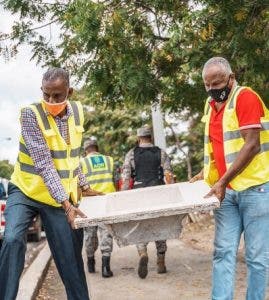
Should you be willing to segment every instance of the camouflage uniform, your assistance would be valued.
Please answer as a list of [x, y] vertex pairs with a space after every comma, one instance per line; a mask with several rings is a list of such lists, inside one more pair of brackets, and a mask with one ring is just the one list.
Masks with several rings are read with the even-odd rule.
[[[159, 241], [155, 241], [156, 249], [157, 249], [157, 253], [165, 253], [167, 250], [167, 245], [165, 240], [161, 240]], [[147, 247], [148, 243], [141, 243], [136, 245], [138, 252], [142, 253], [147, 252]]]
[[[82, 169], [92, 189], [96, 190], [103, 193], [108, 193], [115, 192], [115, 188], [113, 180], [113, 173], [114, 165], [113, 160], [111, 157], [103, 155], [98, 152], [98, 145], [96, 139], [91, 138], [84, 142], [84, 149], [86, 153], [86, 158], [81, 161]], [[99, 231], [100, 239], [100, 248], [102, 255], [102, 277], [107, 278], [112, 277], [113, 273], [110, 268], [110, 258], [113, 248], [113, 239], [106, 226], [101, 224], [97, 226], [84, 228], [85, 246], [87, 257], [87, 264], [89, 273], [95, 273], [95, 259], [94, 254], [98, 247], [98, 240], [97, 231]]]
[[[123, 185], [122, 190], [128, 190], [129, 186], [129, 181], [132, 175], [132, 170], [136, 169], [135, 168], [134, 155], [134, 149], [133, 147], [126, 155], [122, 171]], [[170, 160], [166, 152], [162, 150], [161, 151], [161, 166], [163, 169], [164, 173], [168, 173], [172, 174], [172, 169]], [[166, 241], [164, 240], [160, 240], [162, 241], [157, 241], [155, 242], [157, 251], [159, 253], [165, 253], [167, 249]], [[136, 245], [139, 253], [147, 251], [147, 247], [148, 243], [141, 243]], [[155, 146], [151, 143], [144, 143], [139, 145], [141, 147], [152, 147]]]
[[[99, 231], [100, 239], [100, 249], [103, 256], [108, 256], [109, 258], [111, 254], [113, 249], [113, 240], [112, 236], [104, 225], [98, 225], [100, 226], [90, 227], [84, 228], [84, 234], [85, 246], [87, 257], [93, 257], [96, 250], [97, 250], [98, 246], [98, 240], [97, 231]], [[84, 144], [84, 149], [85, 149], [89, 146], [97, 146], [97, 141], [95, 140], [86, 140]], [[99, 152], [92, 152], [92, 154], [99, 154]], [[103, 189], [99, 191], [103, 192]]]
[[105, 225], [98, 225], [100, 226], [88, 227], [84, 229], [85, 237], [85, 246], [87, 257], [93, 257], [96, 250], [97, 250], [98, 246], [98, 241], [97, 230], [99, 231], [100, 239], [100, 249], [103, 256], [110, 256], [112, 252], [113, 248], [113, 240], [112, 236], [108, 231]]

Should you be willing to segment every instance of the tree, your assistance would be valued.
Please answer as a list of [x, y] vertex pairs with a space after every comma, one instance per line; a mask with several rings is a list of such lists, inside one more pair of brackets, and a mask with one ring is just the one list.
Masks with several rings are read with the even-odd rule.
[[146, 124], [151, 126], [150, 111], [150, 107], [148, 106], [144, 107], [143, 109], [130, 105], [112, 109], [106, 105], [95, 105], [82, 91], [74, 95], [74, 100], [79, 100], [84, 104], [85, 118], [84, 127], [85, 131], [84, 136], [84, 140], [92, 136], [96, 137], [101, 152], [113, 157], [115, 161], [122, 163], [125, 155], [130, 149], [136, 145], [136, 130], [140, 127]]
[[[84, 139], [93, 136], [97, 138], [100, 150], [103, 154], [111, 155], [116, 162], [122, 163], [125, 155], [129, 150], [136, 145], [136, 129], [146, 124], [151, 126], [150, 110], [150, 106], [145, 106], [144, 109], [130, 105], [121, 109], [116, 108], [112, 109], [105, 106], [94, 106], [90, 99], [89, 100], [82, 91], [74, 95], [74, 100], [79, 100], [84, 104], [85, 116], [85, 122], [84, 126], [85, 130]], [[165, 129], [167, 133], [167, 140], [170, 156], [172, 159], [173, 169], [179, 181], [186, 180], [200, 171], [203, 153], [203, 126], [200, 122], [200, 115], [191, 116], [187, 112], [185, 115], [175, 114], [166, 115]], [[188, 130], [183, 133], [179, 133], [177, 129], [179, 123], [189, 120]]]
[[[167, 116], [165, 124], [167, 135], [168, 146], [170, 146], [170, 155], [172, 158], [173, 165], [173, 169], [178, 181], [185, 181], [190, 179], [202, 169], [203, 157], [203, 133], [203, 124], [200, 120], [201, 118], [201, 114], [197, 114], [192, 116], [189, 112], [185, 112], [185, 114], [174, 114]], [[186, 130], [182, 132], [177, 129], [178, 125], [182, 122], [186, 123], [188, 120], [188, 125]]]
[[[97, 122], [96, 117], [107, 121], [115, 115], [121, 117], [120, 110], [124, 113], [132, 106], [131, 112], [139, 110], [155, 101], [161, 101], [163, 109], [169, 112], [178, 112], [187, 111], [192, 121], [189, 133], [183, 136], [173, 135], [179, 151], [189, 150], [183, 154], [188, 163], [188, 176], [195, 171], [190, 169], [199, 167], [202, 150], [201, 124], [195, 120], [195, 115], [203, 111], [203, 101], [206, 97], [201, 77], [201, 68], [205, 61], [213, 56], [224, 56], [230, 61], [240, 84], [251, 86], [259, 92], [267, 103], [269, 98], [269, 41], [269, 2], [262, 0], [193, 0], [165, 0], [56, 0], [52, 1], [40, 0], [35, 1], [25, 0], [5, 0], [0, 2], [6, 10], [20, 15], [20, 19], [13, 27], [11, 33], [0, 33], [0, 54], [8, 57], [17, 53], [19, 45], [26, 43], [32, 46], [34, 59], [47, 65], [66, 66], [82, 84], [85, 95], [99, 113], [90, 117], [92, 122]], [[53, 26], [54, 22], [60, 29], [59, 39], [53, 37]], [[117, 137], [127, 137], [117, 133], [117, 127], [113, 125], [114, 132]], [[105, 131], [107, 140], [111, 131], [107, 127]], [[118, 109], [118, 114], [109, 112], [112, 108]], [[44, 36], [44, 28], [48, 28], [48, 34]], [[185, 161], [180, 159], [179, 164], [184, 165]], [[197, 130], [197, 134], [193, 136], [193, 130]], [[110, 146], [117, 141], [112, 139]], [[119, 158], [121, 153], [115, 153]]]
[[[1, 53], [16, 53], [18, 44], [27, 43], [33, 47], [33, 58], [48, 65], [65, 65], [78, 79], [83, 81], [87, 96], [97, 103], [106, 103], [112, 107], [124, 102], [143, 105], [162, 100], [163, 107], [178, 111], [188, 108], [193, 112], [202, 111], [201, 99], [206, 98], [201, 78], [201, 67], [206, 60], [215, 55], [226, 56], [231, 62], [240, 83], [254, 86], [266, 100], [269, 94], [269, 76], [268, 71], [269, 63], [268, 50], [269, 12], [268, 1], [206, 0], [195, 1], [179, 0], [124, 0], [107, 0], [91, 1], [87, 0], [59, 1], [49, 1], [3, 0], [2, 5], [12, 13], [20, 13], [20, 21], [14, 24], [11, 34], [1, 34]], [[47, 38], [39, 32], [40, 27], [51, 26], [56, 22], [61, 29], [60, 42], [55, 46], [51, 41], [51, 35]], [[12, 44], [9, 48], [4, 42], [12, 40]]]
[[14, 166], [11, 164], [10, 164], [8, 160], [3, 160], [1, 161], [0, 162], [0, 178], [3, 178], [10, 179], [12, 172], [13, 174]]

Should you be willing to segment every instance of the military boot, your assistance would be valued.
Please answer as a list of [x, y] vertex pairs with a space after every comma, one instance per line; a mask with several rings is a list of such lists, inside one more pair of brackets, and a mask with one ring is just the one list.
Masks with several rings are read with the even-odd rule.
[[106, 278], [114, 276], [113, 275], [113, 273], [110, 268], [110, 256], [102, 256], [102, 277]]
[[144, 252], [140, 251], [142, 252], [139, 251], [140, 258], [138, 268], [138, 273], [139, 277], [143, 279], [146, 278], [146, 277], [148, 273], [148, 257], [147, 253], [143, 251]]
[[94, 256], [92, 257], [88, 257], [87, 263], [88, 267], [88, 272], [91, 273], [95, 273], [95, 261]]
[[165, 253], [158, 253], [157, 256], [157, 273], [160, 274], [165, 273], [167, 272], [165, 264]]

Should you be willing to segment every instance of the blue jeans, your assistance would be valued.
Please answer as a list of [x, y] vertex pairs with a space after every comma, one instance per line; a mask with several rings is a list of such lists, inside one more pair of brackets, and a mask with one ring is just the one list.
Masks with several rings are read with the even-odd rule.
[[269, 182], [261, 185], [252, 187], [240, 192], [235, 191], [227, 188], [225, 198], [219, 208], [215, 210], [215, 234], [213, 264], [213, 276], [212, 299], [217, 300], [233, 300], [234, 281], [236, 266], [236, 258], [241, 235], [244, 231], [245, 251], [245, 258], [248, 270], [247, 281], [248, 285], [246, 299], [251, 300], [260, 300], [265, 299], [268, 275], [269, 259]]
[[11, 300], [15, 299], [18, 291], [19, 280], [24, 267], [25, 254], [26, 250], [26, 232], [33, 219], [38, 213], [40, 214], [49, 245], [56, 265], [59, 273], [65, 286], [68, 300], [89, 300], [87, 285], [84, 270], [84, 266], [82, 256], [83, 234], [83, 230], [73, 230], [68, 223], [63, 209], [46, 205], [30, 199], [25, 195], [14, 184], [9, 184], [7, 205], [5, 211], [6, 224], [3, 243], [0, 254], [0, 300]]

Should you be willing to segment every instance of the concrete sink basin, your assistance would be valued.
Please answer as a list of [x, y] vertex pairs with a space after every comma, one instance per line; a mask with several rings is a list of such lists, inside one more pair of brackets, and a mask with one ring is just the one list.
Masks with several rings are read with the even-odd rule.
[[75, 221], [76, 228], [91, 226], [95, 226], [99, 224], [105, 224], [113, 235], [119, 246], [123, 246], [152, 241], [179, 238], [182, 226], [181, 222], [187, 213], [203, 211], [203, 212], [211, 210], [219, 206], [219, 201], [214, 196], [206, 199], [202, 197], [209, 191], [209, 188], [202, 180], [191, 184], [187, 182], [145, 188], [108, 194], [103, 196], [90, 197], [86, 197], [81, 201], [80, 208], [87, 216], [87, 218], [77, 218]]

